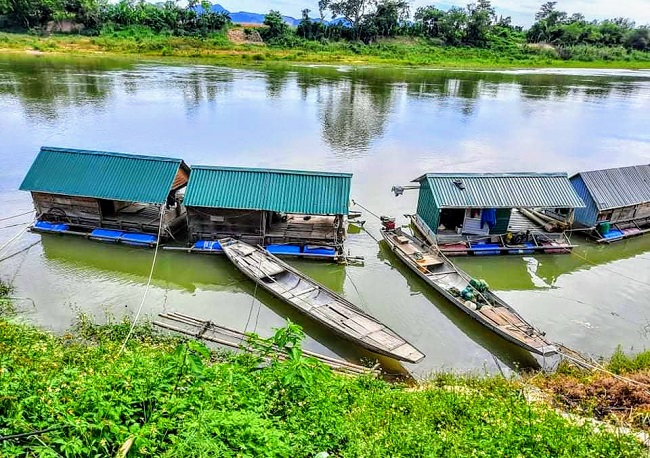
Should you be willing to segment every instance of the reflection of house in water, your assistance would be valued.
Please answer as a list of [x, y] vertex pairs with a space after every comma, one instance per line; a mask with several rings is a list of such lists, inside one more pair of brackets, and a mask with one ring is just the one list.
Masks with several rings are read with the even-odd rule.
[[576, 220], [581, 226], [594, 229], [594, 234], [600, 241], [609, 242], [643, 234], [650, 231], [650, 164], [634, 166], [582, 172], [571, 177], [571, 183], [587, 206], [576, 211]]
[[555, 256], [551, 255], [515, 257], [517, 256], [484, 258], [479, 261], [474, 258], [458, 259], [454, 260], [461, 268], [477, 278], [485, 279], [492, 289], [499, 291], [509, 291], [518, 290], [522, 291], [543, 289], [556, 286], [559, 279], [566, 275], [595, 268], [642, 255], [650, 250], [650, 244], [642, 238], [628, 240], [622, 243], [607, 247], [590, 243], [581, 243], [572, 256]]
[[[123, 231], [136, 231], [143, 234], [134, 235], [131, 241], [137, 244], [139, 239], [146, 244], [155, 241], [162, 223], [162, 236], [171, 235], [184, 227], [185, 213], [178, 201], [178, 194], [187, 184], [189, 169], [181, 159], [43, 147], [34, 161], [19, 189], [31, 192], [39, 221], [33, 226], [37, 230], [86, 234], [116, 241], [126, 241]], [[103, 231], [97, 228], [110, 229]]]
[[[607, 246], [598, 245], [591, 243], [583, 243], [578, 250], [579, 256], [547, 256], [538, 258], [540, 262], [537, 271], [537, 275], [549, 284], [554, 286], [558, 278], [563, 275], [608, 265], [614, 262], [630, 259], [644, 254], [650, 252], [650, 245], [645, 237], [627, 240], [618, 244]], [[640, 272], [634, 276], [642, 280], [644, 275], [638, 276], [645, 272]]]
[[341, 251], [345, 235], [344, 223], [348, 212], [351, 174], [339, 173], [198, 166], [193, 166], [184, 203], [187, 209], [190, 242], [218, 240], [225, 237], [236, 237], [248, 243], [265, 245], [294, 244], [302, 252], [309, 254], [310, 245], [328, 245]]
[[563, 233], [551, 233], [529, 218], [532, 214], [525, 209], [548, 209], [570, 221], [574, 210], [584, 205], [573, 189], [566, 174], [560, 173], [430, 173], [413, 180], [420, 184], [417, 213], [413, 218], [415, 225], [430, 242], [438, 244], [443, 252], [450, 254], [527, 254], [535, 252], [565, 252], [572, 247]]
[[[136, 283], [145, 284], [151, 269], [152, 253], [148, 250], [134, 249], [124, 246], [115, 246], [102, 243], [90, 243], [83, 239], [70, 237], [65, 238], [49, 234], [43, 234], [41, 238], [45, 260], [62, 265], [69, 269], [81, 269], [86, 276], [89, 270], [101, 272], [101, 277], [116, 279], [120, 283], [126, 278]], [[242, 286], [233, 276], [232, 266], [224, 257], [192, 256], [185, 253], [163, 251], [159, 253], [152, 278], [155, 285], [165, 284], [169, 289], [183, 289], [193, 293], [200, 284], [202, 289], [225, 291], [240, 291]]]
[[343, 152], [348, 155], [357, 154], [361, 151], [366, 151], [372, 142], [383, 135], [393, 104], [393, 86], [388, 84], [374, 85], [351, 79], [338, 81], [329, 87], [326, 95], [319, 97], [320, 117], [323, 127], [323, 138], [335, 151]]

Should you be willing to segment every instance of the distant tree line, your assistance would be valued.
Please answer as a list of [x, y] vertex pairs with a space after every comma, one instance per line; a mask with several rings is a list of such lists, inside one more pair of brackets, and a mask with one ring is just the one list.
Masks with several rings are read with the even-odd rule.
[[[646, 26], [636, 27], [631, 20], [622, 18], [589, 21], [580, 13], [570, 15], [555, 8], [557, 2], [544, 3], [535, 17], [536, 22], [526, 32], [521, 27], [512, 25], [511, 18], [497, 15], [489, 0], [479, 0], [464, 7], [455, 7], [445, 10], [432, 6], [418, 7], [411, 20], [409, 1], [399, 0], [319, 0], [320, 19], [310, 19], [310, 10], [304, 10], [302, 20], [295, 32], [299, 37], [309, 40], [337, 39], [358, 40], [369, 43], [378, 39], [399, 36], [414, 36], [428, 38], [435, 44], [455, 46], [488, 47], [517, 42], [546, 43], [556, 46], [590, 45], [611, 47], [622, 46], [632, 49], [650, 51], [650, 28]], [[269, 38], [279, 38], [291, 31], [287, 28], [270, 31]], [[268, 17], [282, 18], [279, 13], [272, 11]], [[328, 14], [332, 17], [332, 21], [324, 22]]]
[[[432, 6], [419, 7], [412, 16], [408, 0], [318, 0], [318, 18], [312, 18], [308, 9], [303, 10], [302, 19], [297, 28], [288, 27], [279, 11], [271, 11], [265, 18], [265, 27], [260, 32], [267, 43], [283, 46], [299, 45], [301, 40], [326, 42], [341, 41], [372, 43], [382, 39], [396, 37], [421, 37], [436, 45], [496, 48], [520, 45], [524, 43], [545, 43], [560, 49], [582, 45], [625, 48], [632, 50], [650, 51], [650, 27], [636, 25], [629, 19], [619, 18], [590, 22], [581, 13], [570, 14], [556, 9], [556, 2], [544, 3], [535, 17], [535, 23], [527, 30], [513, 25], [510, 17], [499, 16], [489, 0], [479, 0], [464, 7], [455, 7], [445, 10]], [[0, 29], [40, 30], [49, 23], [67, 21], [83, 25], [85, 33], [99, 33], [104, 30], [117, 30], [137, 26], [147, 28], [154, 32], [178, 35], [206, 35], [224, 30], [231, 23], [228, 14], [211, 11], [210, 3], [191, 0], [185, 8], [173, 1], [155, 4], [141, 0], [121, 0], [114, 4], [106, 0], [0, 0]]]
[[111, 3], [107, 0], [0, 0], [0, 28], [7, 30], [37, 30], [45, 28], [51, 22], [58, 23], [67, 22], [83, 26], [84, 33], [97, 34], [106, 29], [117, 30], [137, 26], [149, 29], [156, 33], [167, 33], [177, 35], [206, 35], [221, 31], [231, 23], [229, 14], [210, 11], [211, 4], [207, 2], [200, 3], [196, 0], [191, 0], [185, 8], [172, 1], [156, 4], [141, 0], [121, 0], [116, 3]]

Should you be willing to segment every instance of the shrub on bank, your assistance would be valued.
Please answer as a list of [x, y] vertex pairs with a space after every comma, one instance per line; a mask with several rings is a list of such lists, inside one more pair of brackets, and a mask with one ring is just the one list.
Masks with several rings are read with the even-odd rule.
[[548, 407], [526, 403], [519, 384], [500, 378], [442, 374], [415, 388], [390, 384], [367, 376], [354, 378], [337, 375], [318, 362], [303, 356], [300, 347], [302, 332], [292, 324], [276, 333], [273, 342], [289, 351], [290, 359], [268, 363], [248, 354], [212, 353], [199, 343], [160, 336], [149, 326], [138, 326], [123, 355], [117, 354], [130, 325], [128, 321], [100, 326], [82, 318], [73, 333], [56, 336], [0, 318], [0, 436], [50, 429], [40, 435], [0, 441], [0, 456], [7, 457], [30, 455], [49, 456], [113, 456], [130, 437], [135, 438], [129, 456], [264, 456], [291, 457], [312, 456], [325, 451], [335, 456], [562, 456], [573, 457], [638, 456], [642, 449], [633, 439], [594, 431], [591, 427], [573, 426]]

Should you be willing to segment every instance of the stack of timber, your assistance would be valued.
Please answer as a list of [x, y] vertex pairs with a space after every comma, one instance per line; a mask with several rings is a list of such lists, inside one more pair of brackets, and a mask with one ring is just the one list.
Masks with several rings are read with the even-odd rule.
[[397, 257], [429, 285], [445, 297], [455, 306], [487, 328], [503, 338], [533, 353], [545, 356], [556, 354], [558, 348], [545, 338], [545, 334], [531, 325], [509, 305], [490, 290], [485, 282], [474, 279], [451, 263], [437, 247], [428, 245], [405, 233], [399, 228], [385, 225], [381, 234]]
[[[261, 345], [269, 345], [267, 341], [253, 335], [248, 335], [230, 328], [214, 324], [210, 321], [204, 320], [180, 313], [163, 313], [158, 316], [164, 321], [153, 321], [155, 326], [235, 349], [239, 349], [249, 352], [259, 354]], [[340, 373], [353, 375], [378, 374], [378, 366], [369, 368], [306, 350], [302, 350], [304, 355], [315, 358], [335, 371]], [[287, 352], [276, 347], [271, 348], [279, 360], [283, 360], [288, 357]], [[264, 356], [265, 360], [271, 360], [270, 356]]]
[[324, 325], [338, 335], [376, 353], [401, 361], [416, 363], [426, 356], [389, 328], [339, 295], [308, 277], [261, 248], [256, 248], [235, 239], [224, 239], [219, 241], [225, 253], [238, 269], [264, 289], [279, 299]]
[[548, 232], [560, 232], [565, 230], [569, 228], [567, 223], [560, 221], [557, 219], [532, 209], [518, 208], [519, 212], [527, 218], [542, 227]]

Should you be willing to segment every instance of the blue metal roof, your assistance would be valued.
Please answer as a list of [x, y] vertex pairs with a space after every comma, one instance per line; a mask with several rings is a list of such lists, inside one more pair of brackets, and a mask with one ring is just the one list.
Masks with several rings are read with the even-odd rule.
[[556, 208], [584, 208], [584, 204], [571, 185], [567, 173], [430, 173], [413, 180], [418, 183], [427, 180], [429, 189], [436, 203], [439, 208], [502, 208], [531, 207]]
[[579, 175], [593, 199], [599, 211], [622, 207], [638, 205], [643, 203], [650, 202], [650, 164], [581, 172], [571, 177], [572, 182]]
[[350, 196], [351, 174], [339, 173], [285, 170], [200, 166], [193, 166], [184, 202], [185, 206], [257, 210], [322, 215], [335, 214], [347, 214]]
[[42, 147], [21, 185], [20, 190], [132, 202], [153, 203], [164, 203], [172, 187], [180, 167], [189, 170], [181, 159], [108, 152], [91, 151], [48, 147]]

